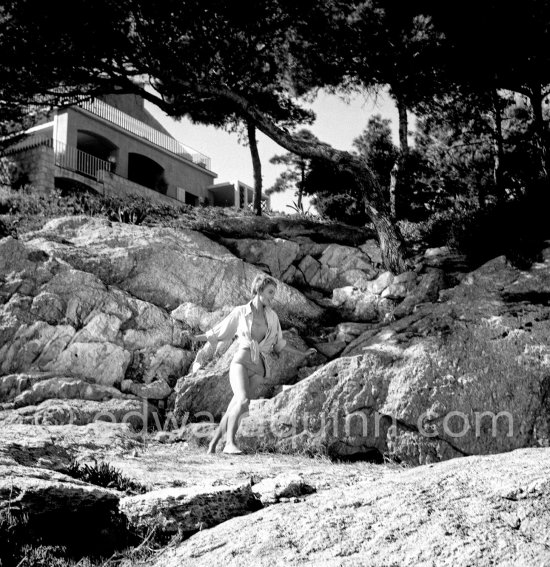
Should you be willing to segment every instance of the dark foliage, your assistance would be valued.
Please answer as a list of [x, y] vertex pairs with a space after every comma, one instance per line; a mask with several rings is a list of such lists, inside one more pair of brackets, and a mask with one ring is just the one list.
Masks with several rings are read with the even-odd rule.
[[312, 160], [310, 168], [304, 184], [304, 193], [313, 195], [312, 203], [320, 214], [326, 218], [354, 226], [363, 226], [369, 221], [364, 209], [361, 194], [361, 190], [354, 176], [348, 172], [339, 170], [336, 166], [323, 160]]
[[86, 464], [81, 465], [76, 462], [72, 462], [67, 469], [63, 471], [67, 475], [85, 482], [106, 488], [112, 488], [124, 492], [129, 495], [142, 494], [147, 492], [147, 488], [139, 483], [132, 480], [122, 474], [119, 470], [104, 462], [92, 465]]

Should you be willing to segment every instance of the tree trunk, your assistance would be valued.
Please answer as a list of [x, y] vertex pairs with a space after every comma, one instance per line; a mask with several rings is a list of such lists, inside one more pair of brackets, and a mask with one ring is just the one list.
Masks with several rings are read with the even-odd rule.
[[543, 106], [542, 108], [543, 98], [542, 89], [540, 85], [533, 85], [530, 90], [530, 101], [533, 111], [535, 131], [535, 143], [539, 156], [539, 177], [544, 184], [548, 185], [549, 180], [548, 175], [548, 154], [546, 130], [543, 115]]
[[371, 219], [373, 223], [378, 236], [383, 261], [386, 268], [395, 273], [402, 273], [406, 268], [406, 264], [403, 258], [402, 245], [401, 240], [389, 216], [382, 213], [365, 200], [365, 210]]
[[391, 218], [395, 220], [397, 217], [397, 196], [398, 192], [403, 190], [403, 182], [407, 158], [409, 153], [408, 136], [408, 122], [407, 109], [401, 96], [395, 96], [396, 104], [398, 112], [399, 122], [399, 136], [400, 152], [392, 168], [390, 176], [390, 193], [389, 197], [390, 203], [390, 212]]
[[402, 156], [406, 159], [409, 153], [408, 136], [408, 122], [407, 109], [401, 97], [396, 98], [399, 120], [399, 135], [400, 149]]
[[304, 188], [305, 180], [305, 160], [301, 162], [300, 168], [300, 172], [301, 178], [297, 189], [297, 206], [300, 211], [302, 210], [303, 188]]
[[401, 154], [396, 159], [392, 167], [390, 174], [389, 200], [390, 214], [391, 218], [395, 220], [397, 215], [396, 206], [396, 201], [397, 187], [399, 182], [399, 178], [401, 163]]
[[497, 199], [501, 200], [504, 196], [503, 173], [503, 166], [504, 150], [502, 126], [501, 101], [497, 91], [498, 90], [493, 88], [492, 93], [495, 120], [494, 141], [494, 155], [493, 176]]
[[253, 122], [247, 120], [247, 127], [249, 144], [253, 167], [254, 183], [254, 200], [253, 205], [254, 211], [257, 216], [261, 216], [262, 212], [261, 200], [262, 192], [262, 181], [261, 162], [258, 150], [256, 136], [256, 128]]

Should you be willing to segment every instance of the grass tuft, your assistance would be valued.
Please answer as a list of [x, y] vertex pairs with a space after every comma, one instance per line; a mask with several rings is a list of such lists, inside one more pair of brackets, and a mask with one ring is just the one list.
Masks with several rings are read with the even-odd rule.
[[117, 469], [113, 467], [108, 463], [104, 462], [92, 465], [86, 464], [80, 464], [73, 460], [63, 472], [69, 476], [100, 487], [110, 488], [124, 492], [128, 495], [142, 494], [148, 491], [145, 486], [126, 477]]

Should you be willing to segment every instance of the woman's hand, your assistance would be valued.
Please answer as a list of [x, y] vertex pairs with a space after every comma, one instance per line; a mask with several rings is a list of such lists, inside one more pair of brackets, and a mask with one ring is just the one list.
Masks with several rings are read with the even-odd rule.
[[299, 350], [287, 344], [282, 350], [278, 352], [273, 348], [272, 353], [275, 358], [279, 358], [282, 352], [285, 351], [291, 354], [297, 355], [306, 358], [317, 352], [317, 349], [313, 348], [310, 348], [305, 351]]

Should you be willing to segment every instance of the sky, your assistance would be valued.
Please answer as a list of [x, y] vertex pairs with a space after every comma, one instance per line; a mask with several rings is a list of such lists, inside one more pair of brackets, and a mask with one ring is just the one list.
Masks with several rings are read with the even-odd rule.
[[[366, 126], [370, 116], [377, 114], [390, 119], [394, 140], [397, 144], [397, 111], [394, 104], [388, 96], [380, 95], [376, 98], [357, 95], [345, 101], [335, 95], [321, 92], [312, 104], [304, 105], [314, 111], [317, 117], [313, 125], [307, 127], [322, 141], [342, 150], [351, 150], [353, 139], [359, 136]], [[219, 175], [214, 183], [239, 180], [253, 187], [253, 170], [249, 148], [239, 143], [237, 134], [230, 134], [215, 127], [192, 124], [187, 118], [177, 121], [167, 116], [158, 108], [147, 102], [146, 107], [168, 132], [182, 143], [211, 158], [212, 170]], [[258, 131], [257, 137], [262, 169], [262, 177], [264, 190], [272, 185], [277, 177], [286, 168], [268, 163], [274, 155], [287, 153], [284, 149]], [[293, 212], [288, 207], [295, 199], [293, 190], [278, 194], [272, 194], [271, 205], [273, 211]], [[308, 203], [306, 199], [303, 206], [307, 211]]]

